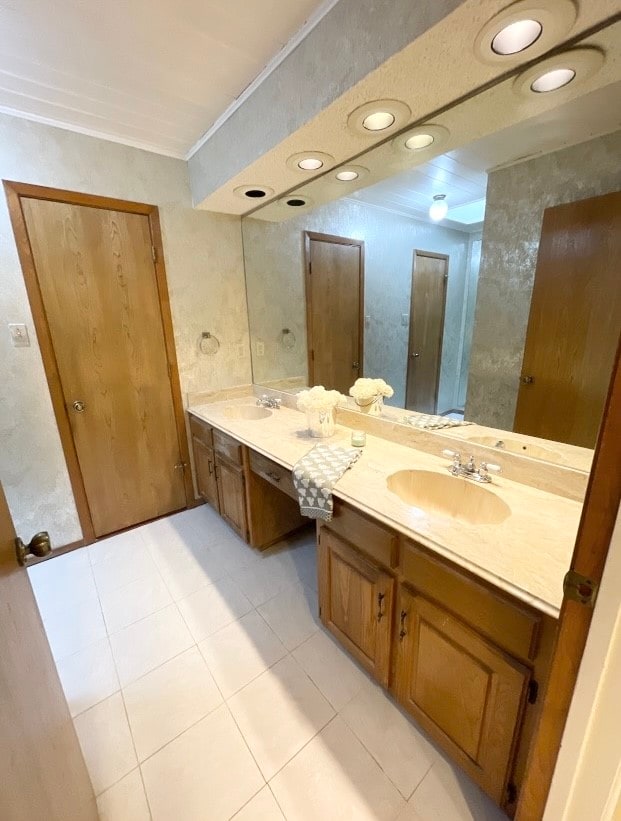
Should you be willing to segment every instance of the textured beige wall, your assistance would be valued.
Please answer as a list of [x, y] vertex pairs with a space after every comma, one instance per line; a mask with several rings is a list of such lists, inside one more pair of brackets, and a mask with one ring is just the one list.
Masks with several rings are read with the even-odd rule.
[[[156, 204], [160, 209], [165, 257], [182, 392], [210, 390], [251, 381], [240, 219], [192, 210], [185, 162], [0, 114], [0, 174], [1, 178]], [[19, 534], [29, 539], [36, 530], [48, 529], [56, 547], [80, 539], [81, 532], [55, 422], [4, 195], [0, 195], [0, 475]], [[26, 322], [32, 342], [31, 348], [12, 348], [6, 326], [8, 322]], [[197, 345], [201, 330], [210, 330], [220, 338], [222, 348], [214, 358], [199, 354]]]
[[[277, 379], [300, 376], [307, 381], [303, 231], [308, 230], [365, 241], [365, 289], [364, 372], [366, 376], [384, 378], [396, 391], [389, 403], [402, 408], [405, 403], [405, 391], [413, 251], [417, 249], [448, 254], [450, 258], [438, 407], [440, 412], [454, 408], [458, 399], [462, 354], [464, 294], [470, 236], [464, 232], [416, 220], [345, 198], [281, 223], [246, 218], [242, 221], [254, 379], [256, 384], [267, 384]], [[297, 340], [295, 348], [286, 351], [281, 344], [280, 332], [285, 326], [293, 330]], [[257, 356], [257, 341], [265, 345], [265, 356]], [[402, 324], [402, 314], [407, 315], [408, 323]]]
[[507, 430], [513, 428], [523, 353], [544, 210], [548, 207], [621, 190], [621, 131], [490, 173], [488, 179], [486, 211], [466, 407], [466, 417], [484, 425]]

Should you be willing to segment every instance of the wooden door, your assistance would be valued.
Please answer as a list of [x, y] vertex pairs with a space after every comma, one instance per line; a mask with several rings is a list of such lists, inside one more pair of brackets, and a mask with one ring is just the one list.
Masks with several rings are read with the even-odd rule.
[[392, 631], [392, 619], [395, 579], [373, 562], [366, 559], [356, 550], [326, 528], [322, 528], [319, 535], [318, 554], [319, 602], [321, 621], [381, 684], [388, 687], [390, 672], [390, 651]]
[[516, 733], [524, 707], [529, 671], [443, 609], [401, 587], [399, 599], [399, 636], [394, 688], [401, 703], [417, 720], [482, 787], [498, 804], [502, 804]]
[[416, 250], [413, 261], [406, 389], [406, 409], [435, 414], [437, 410], [438, 390], [440, 377], [449, 256]]
[[170, 353], [166, 348], [160, 292], [154, 266], [151, 224], [148, 215], [22, 196], [21, 207], [62, 394], [95, 536], [101, 536], [187, 506], [182, 451], [174, 404]]
[[215, 457], [213, 449], [205, 444], [197, 437], [193, 435], [192, 440], [196, 476], [199, 495], [219, 512], [218, 487], [217, 488]]
[[527, 332], [514, 428], [516, 432], [590, 448], [594, 447], [603, 411], [621, 328], [621, 288], [619, 276], [619, 261], [621, 257], [621, 192], [606, 195], [545, 209]]
[[222, 516], [244, 540], [247, 540], [248, 533], [247, 522], [245, 486], [243, 468], [232, 464], [225, 460], [218, 454], [216, 454], [216, 472], [218, 484], [219, 509]]
[[0, 817], [5, 821], [94, 821], [98, 818], [93, 791], [26, 571], [18, 566], [15, 553], [15, 533], [3, 492], [0, 485], [0, 767], [2, 785], [0, 789]]
[[364, 244], [360, 241], [306, 232], [307, 273], [306, 284], [309, 385], [322, 385], [328, 389], [336, 389], [346, 394], [357, 378], [362, 376], [363, 361], [363, 343], [362, 320], [364, 299], [363, 294], [363, 264]]

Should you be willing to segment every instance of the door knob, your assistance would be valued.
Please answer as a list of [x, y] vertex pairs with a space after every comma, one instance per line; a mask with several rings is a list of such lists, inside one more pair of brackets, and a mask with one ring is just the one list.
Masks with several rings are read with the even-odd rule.
[[77, 412], [80, 413], [84, 412], [85, 408], [86, 407], [84, 402], [80, 400], [75, 400], [72, 404], [73, 409]]
[[353, 362], [352, 365], [352, 369], [359, 369], [359, 366], [360, 368], [359, 362]]
[[417, 353], [412, 353], [410, 354], [411, 358], [416, 358], [420, 357], [420, 353], [416, 352]]
[[51, 541], [49, 535], [46, 531], [37, 533], [26, 546], [21, 538], [17, 537], [15, 543], [17, 560], [20, 566], [25, 566], [29, 558], [33, 556], [41, 558], [48, 555], [51, 551]]

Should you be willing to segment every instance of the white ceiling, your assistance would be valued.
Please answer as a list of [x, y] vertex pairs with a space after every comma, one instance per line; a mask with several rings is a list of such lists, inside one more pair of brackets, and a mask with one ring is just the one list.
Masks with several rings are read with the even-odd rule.
[[297, 42], [335, 2], [325, 0], [120, 0], [0, 0], [0, 110], [182, 158], [292, 39]]

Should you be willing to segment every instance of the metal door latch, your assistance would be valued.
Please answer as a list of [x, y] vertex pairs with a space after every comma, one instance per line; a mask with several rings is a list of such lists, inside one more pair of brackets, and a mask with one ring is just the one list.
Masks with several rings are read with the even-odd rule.
[[591, 607], [594, 607], [598, 591], [598, 584], [594, 581], [571, 569], [564, 577], [563, 586], [564, 596], [569, 599]]

